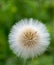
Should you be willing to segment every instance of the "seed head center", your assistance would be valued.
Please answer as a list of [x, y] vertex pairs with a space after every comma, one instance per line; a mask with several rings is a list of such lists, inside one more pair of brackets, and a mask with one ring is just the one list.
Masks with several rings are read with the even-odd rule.
[[36, 34], [37, 33], [31, 30], [26, 30], [24, 33], [25, 39], [30, 40], [32, 40], [35, 36]]
[[37, 38], [38, 38], [37, 32], [32, 29], [28, 29], [24, 30], [24, 31], [21, 35], [21, 43], [24, 45], [22, 46], [30, 47], [34, 46], [37, 42]]

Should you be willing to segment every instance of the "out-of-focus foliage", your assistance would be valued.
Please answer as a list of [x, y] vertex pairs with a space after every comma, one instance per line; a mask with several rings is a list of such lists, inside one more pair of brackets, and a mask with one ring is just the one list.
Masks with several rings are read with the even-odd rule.
[[11, 28], [13, 24], [20, 20], [24, 18], [32, 18], [37, 19], [43, 22], [47, 27], [50, 34], [51, 42], [49, 47], [48, 48], [48, 49], [44, 54], [37, 58], [32, 59], [34, 60], [29, 59], [26, 61], [26, 65], [54, 65], [54, 0], [0, 0], [0, 65], [23, 65], [24, 64], [24, 60], [17, 57], [13, 54], [9, 47], [8, 40], [8, 35]]

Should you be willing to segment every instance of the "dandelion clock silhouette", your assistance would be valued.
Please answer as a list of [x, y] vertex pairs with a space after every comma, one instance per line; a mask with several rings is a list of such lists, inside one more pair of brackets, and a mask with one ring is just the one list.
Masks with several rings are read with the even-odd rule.
[[42, 54], [46, 51], [50, 43], [50, 36], [46, 27], [43, 23], [37, 20], [35, 20], [31, 18], [32, 19], [24, 19], [18, 22], [14, 25], [13, 26], [10, 32], [9, 37], [9, 43], [10, 47], [14, 54], [17, 54], [15, 55], [21, 58], [26, 59], [37, 57]]

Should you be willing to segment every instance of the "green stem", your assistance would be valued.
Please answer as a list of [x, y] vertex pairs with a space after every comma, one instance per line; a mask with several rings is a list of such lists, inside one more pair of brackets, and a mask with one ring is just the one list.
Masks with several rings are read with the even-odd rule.
[[26, 61], [28, 60], [24, 59], [24, 61], [23, 65], [26, 65]]
[[34, 58], [32, 58], [32, 64], [34, 65]]

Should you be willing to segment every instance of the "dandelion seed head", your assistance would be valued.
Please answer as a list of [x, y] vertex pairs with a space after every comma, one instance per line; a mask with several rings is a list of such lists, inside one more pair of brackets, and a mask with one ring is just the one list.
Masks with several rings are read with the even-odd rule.
[[28, 20], [29, 19], [26, 19], [22, 20], [15, 24], [12, 28], [9, 35], [9, 41], [10, 47], [16, 55], [21, 57], [22, 58], [27, 58], [25, 59], [30, 58], [36, 57], [44, 53], [47, 48], [48, 48], [50, 41], [50, 36], [46, 27], [44, 24], [37, 20], [30, 19]]

